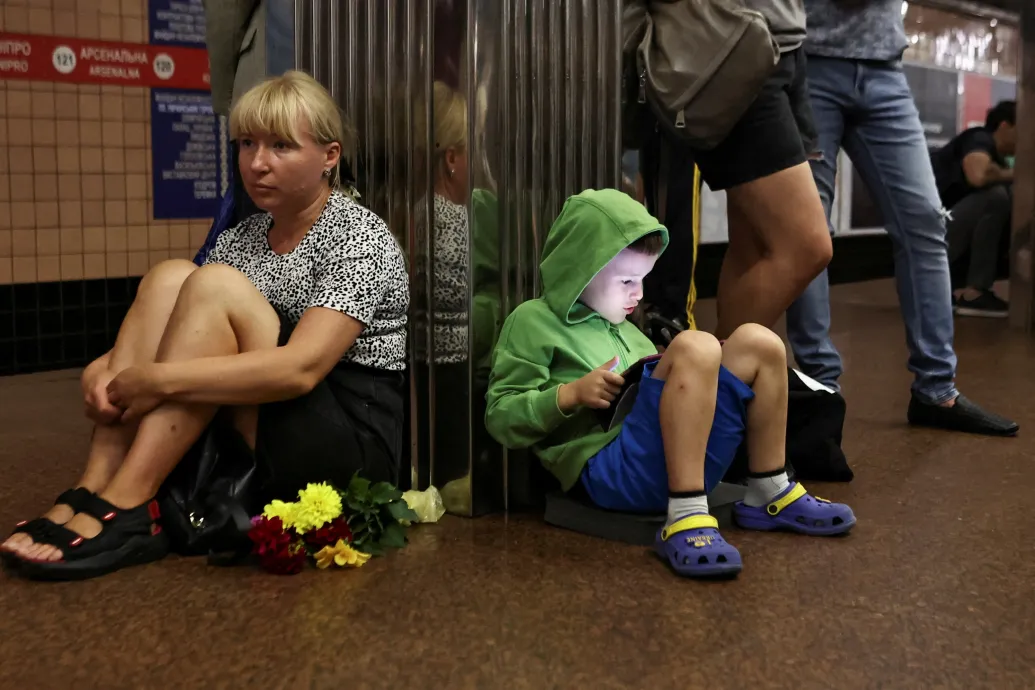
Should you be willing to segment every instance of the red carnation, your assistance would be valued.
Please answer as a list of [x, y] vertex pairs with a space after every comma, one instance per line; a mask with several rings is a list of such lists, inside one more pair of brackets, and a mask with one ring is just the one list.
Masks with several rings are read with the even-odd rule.
[[263, 517], [253, 525], [248, 534], [254, 545], [252, 552], [261, 556], [282, 551], [290, 545], [292, 538], [290, 534], [284, 530], [282, 519], [278, 517], [270, 519]]
[[310, 531], [304, 535], [305, 542], [311, 547], [317, 549], [336, 544], [339, 540], [343, 540], [348, 543], [352, 538], [352, 533], [347, 522], [341, 518], [337, 518], [315, 530]]
[[288, 544], [275, 551], [268, 551], [260, 557], [261, 566], [270, 573], [284, 575], [291, 575], [299, 573], [304, 569], [307, 557], [306, 549], [301, 544]]

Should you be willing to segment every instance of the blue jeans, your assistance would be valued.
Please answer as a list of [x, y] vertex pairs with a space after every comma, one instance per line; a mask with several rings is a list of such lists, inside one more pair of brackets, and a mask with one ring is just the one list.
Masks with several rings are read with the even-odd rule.
[[[957, 396], [954, 381], [957, 360], [953, 347], [954, 330], [945, 222], [921, 122], [903, 71], [896, 65], [811, 57], [807, 66], [810, 95], [822, 158], [810, 164], [829, 221], [834, 196], [837, 155], [843, 146], [882, 211], [893, 246], [896, 283], [909, 351], [908, 368], [914, 375], [913, 394], [928, 403], [942, 403]], [[841, 358], [829, 336], [830, 322], [829, 280], [826, 272], [817, 277], [787, 312], [788, 337], [796, 360], [802, 372], [836, 389], [843, 370]]]

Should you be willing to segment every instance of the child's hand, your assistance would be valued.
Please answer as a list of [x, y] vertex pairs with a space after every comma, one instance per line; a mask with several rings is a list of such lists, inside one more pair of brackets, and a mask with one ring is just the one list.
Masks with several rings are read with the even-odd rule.
[[570, 412], [580, 407], [588, 407], [598, 409], [608, 408], [619, 392], [624, 382], [623, 377], [610, 370], [618, 364], [620, 360], [616, 357], [575, 381], [561, 386], [558, 392], [558, 405], [563, 412]]

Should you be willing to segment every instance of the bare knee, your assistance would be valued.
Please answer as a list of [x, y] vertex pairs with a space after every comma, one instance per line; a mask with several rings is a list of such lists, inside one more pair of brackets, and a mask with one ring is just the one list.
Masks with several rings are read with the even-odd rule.
[[701, 331], [685, 331], [678, 334], [666, 349], [665, 356], [671, 358], [674, 366], [681, 366], [688, 365], [697, 368], [718, 370], [722, 357], [722, 347], [719, 342], [712, 334]]
[[745, 324], [736, 329], [727, 340], [725, 346], [725, 355], [731, 357], [748, 357], [760, 363], [785, 367], [787, 362], [786, 346], [781, 338], [771, 330], [758, 324]]
[[230, 266], [222, 264], [210, 264], [196, 270], [182, 286], [176, 310], [197, 314], [217, 312], [228, 319], [234, 330], [240, 347], [247, 349], [252, 349], [275, 346], [280, 329], [280, 317], [263, 295], [243, 273]]
[[223, 264], [209, 264], [195, 270], [182, 285], [182, 293], [185, 298], [198, 297], [204, 297], [206, 302], [211, 304], [214, 297], [217, 302], [236, 301], [250, 294], [261, 297], [257, 290], [245, 275], [233, 267]]
[[805, 272], [807, 276], [807, 283], [811, 281], [826, 269], [833, 257], [832, 238], [825, 223], [812, 233], [807, 243], [806, 254], [809, 260]]
[[822, 223], [813, 223], [800, 228], [797, 232], [787, 234], [787, 242], [781, 242], [778, 248], [771, 248], [772, 252], [779, 256], [778, 261], [786, 267], [787, 273], [792, 276], [801, 291], [829, 265], [833, 255], [832, 240], [824, 219]]
[[762, 256], [781, 264], [784, 273], [802, 289], [825, 268], [832, 258], [833, 248], [825, 212], [808, 164], [805, 163], [730, 190], [729, 196], [731, 235], [731, 246], [733, 242], [732, 227], [735, 221], [748, 227], [758, 243], [757, 251]]
[[168, 293], [177, 294], [186, 281], [199, 268], [192, 262], [181, 259], [170, 259], [162, 262], [154, 266], [142, 279], [138, 289], [138, 295], [149, 295], [157, 293], [163, 294]]

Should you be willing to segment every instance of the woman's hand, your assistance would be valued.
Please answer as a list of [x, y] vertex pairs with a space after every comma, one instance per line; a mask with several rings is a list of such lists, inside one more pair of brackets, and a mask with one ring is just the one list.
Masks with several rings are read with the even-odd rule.
[[110, 402], [107, 389], [109, 384], [116, 375], [105, 366], [91, 366], [83, 372], [82, 383], [86, 416], [97, 424], [104, 425], [110, 425], [118, 422], [124, 411]]
[[125, 422], [136, 421], [156, 408], [163, 401], [159, 389], [154, 365], [128, 367], [111, 379], [106, 388], [108, 401], [122, 410], [121, 421]]

